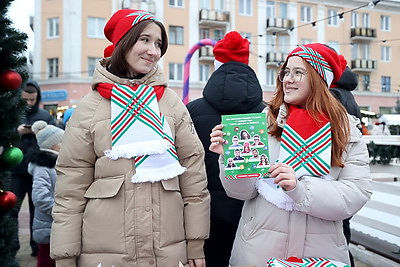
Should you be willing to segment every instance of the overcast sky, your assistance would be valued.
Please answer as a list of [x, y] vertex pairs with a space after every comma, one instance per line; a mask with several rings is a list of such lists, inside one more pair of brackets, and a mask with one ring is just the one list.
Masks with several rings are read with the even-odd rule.
[[34, 14], [34, 0], [14, 0], [9, 8], [8, 13], [9, 18], [13, 21], [14, 27], [27, 34], [29, 38], [28, 43], [28, 50], [31, 51], [33, 50], [33, 33], [30, 27], [30, 16]]

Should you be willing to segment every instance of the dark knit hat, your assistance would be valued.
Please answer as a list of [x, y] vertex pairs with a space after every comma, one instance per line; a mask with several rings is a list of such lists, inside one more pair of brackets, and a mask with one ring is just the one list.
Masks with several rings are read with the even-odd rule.
[[108, 57], [112, 55], [115, 47], [122, 37], [133, 27], [137, 24], [145, 20], [157, 20], [154, 15], [143, 10], [121, 9], [114, 13], [108, 21], [105, 26], [104, 31], [105, 36], [112, 44], [107, 47], [104, 51], [104, 57]]
[[346, 67], [347, 63], [346, 59], [341, 55], [338, 54], [326, 45], [319, 43], [312, 43], [297, 47], [287, 56], [286, 63], [289, 58], [293, 56], [299, 56], [310, 64], [317, 72], [323, 79], [327, 84], [329, 89], [331, 84], [339, 80], [343, 73]]
[[237, 31], [231, 31], [226, 34], [223, 39], [219, 40], [216, 44], [213, 50], [214, 55], [216, 60], [222, 63], [225, 63], [231, 61], [235, 61], [247, 64], [249, 63], [249, 41], [241, 36]]
[[62, 142], [62, 140], [64, 132], [63, 130], [53, 125], [49, 125], [44, 121], [40, 120], [33, 123], [32, 127], [32, 131], [35, 133], [37, 141], [38, 144], [41, 149], [50, 149], [55, 145]]

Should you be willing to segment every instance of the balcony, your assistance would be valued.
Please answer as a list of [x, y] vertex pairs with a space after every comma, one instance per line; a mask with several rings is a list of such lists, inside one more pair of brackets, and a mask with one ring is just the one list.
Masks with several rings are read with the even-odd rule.
[[376, 70], [377, 66], [377, 60], [369, 59], [353, 59], [355, 60], [351, 60], [351, 67], [352, 71], [359, 72], [371, 72]]
[[199, 15], [199, 25], [206, 26], [226, 26], [229, 22], [230, 16], [228, 11], [220, 11], [208, 9], [201, 9]]
[[367, 28], [360, 27], [356, 28], [352, 28], [351, 31], [351, 40], [357, 40], [364, 41], [362, 40], [369, 41], [374, 39], [377, 37], [376, 34], [376, 29], [372, 28]]
[[266, 64], [270, 66], [279, 66], [284, 62], [285, 62], [287, 55], [287, 53], [279, 52], [267, 52], [266, 57]]
[[287, 19], [283, 18], [268, 18], [266, 21], [266, 31], [270, 33], [277, 32], [284, 34], [288, 34], [288, 31], [285, 30], [288, 30], [294, 27], [294, 20]]
[[199, 50], [199, 60], [202, 61], [212, 61], [214, 60], [213, 47], [207, 46], [201, 46]]

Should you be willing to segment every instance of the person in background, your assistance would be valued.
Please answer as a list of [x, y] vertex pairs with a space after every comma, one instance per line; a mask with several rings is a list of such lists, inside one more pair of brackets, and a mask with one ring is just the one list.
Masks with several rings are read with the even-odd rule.
[[374, 127], [371, 132], [371, 135], [391, 135], [389, 128], [386, 124], [385, 122], [376, 122]]
[[73, 112], [76, 109], [74, 108], [70, 108], [66, 110], [63, 115], [63, 122], [65, 128], [67, 125], [67, 123], [71, 117]]
[[[205, 254], [208, 267], [219, 267], [228, 265], [231, 250], [242, 208], [244, 202], [228, 197], [225, 192], [219, 179], [218, 154], [210, 151], [210, 133], [213, 127], [221, 122], [221, 115], [251, 113], [260, 113], [265, 106], [262, 99], [262, 90], [255, 72], [249, 65], [249, 41], [241, 36], [237, 31], [227, 32], [223, 39], [217, 42], [213, 50], [215, 58], [214, 62], [215, 70], [205, 85], [202, 98], [191, 101], [187, 106], [194, 123], [194, 125], [206, 152], [205, 160], [209, 190], [211, 195], [211, 214], [210, 237], [205, 243]], [[236, 159], [244, 160], [239, 151]]]
[[31, 160], [28, 165], [28, 172], [33, 176], [32, 196], [32, 200], [35, 207], [35, 211], [32, 229], [34, 241], [38, 243], [38, 248], [37, 267], [55, 267], [55, 261], [50, 258], [50, 241], [51, 225], [53, 220], [51, 213], [54, 202], [54, 192], [57, 174], [56, 173], [55, 166], [58, 155], [58, 151], [60, 150], [64, 131], [58, 127], [52, 125], [48, 125], [45, 121], [36, 121], [32, 126], [32, 130], [35, 134], [40, 150], [33, 154]]
[[[345, 109], [328, 90], [329, 86], [341, 77], [347, 63], [344, 57], [320, 43], [313, 43], [297, 47], [289, 53], [279, 72], [276, 91], [266, 110], [267, 114], [269, 157], [272, 164], [269, 170], [269, 178], [224, 179], [224, 166], [220, 163], [221, 173], [220, 178], [228, 195], [245, 201], [230, 260], [230, 265], [254, 265], [258, 267], [265, 266], [265, 262], [273, 257], [284, 260], [291, 257], [302, 258], [317, 257], [348, 264], [350, 263], [347, 243], [342, 228], [342, 221], [352, 216], [366, 204], [372, 193], [372, 187], [367, 146], [357, 127], [358, 121], [347, 113]], [[217, 125], [212, 129], [210, 150], [220, 154], [222, 163], [224, 137], [223, 125]], [[299, 157], [297, 153], [307, 146], [307, 157]], [[319, 146], [311, 146], [319, 140], [330, 140]], [[294, 145], [288, 146], [288, 141], [297, 140], [299, 145]], [[319, 168], [309, 168], [318, 164]]]
[[[347, 66], [346, 67], [342, 75], [338, 81], [334, 83], [332, 83], [329, 89], [330, 91], [335, 97], [345, 108], [349, 114], [354, 116], [359, 119], [359, 123], [357, 126], [362, 133], [362, 129], [363, 130], [361, 122], [361, 114], [360, 109], [351, 91], [355, 90], [358, 85], [358, 78], [356, 74]], [[344, 234], [346, 239], [348, 245], [351, 239], [350, 217], [343, 220], [343, 226]], [[354, 267], [354, 260], [352, 255], [349, 250], [350, 256], [350, 261], [351, 267]]]
[[56, 184], [51, 239], [51, 255], [58, 267], [89, 266], [148, 266], [161, 267], [168, 266], [205, 267], [203, 245], [209, 234], [210, 201], [204, 163], [204, 149], [197, 135], [188, 111], [176, 93], [167, 87], [167, 80], [157, 62], [167, 52], [168, 38], [163, 24], [151, 14], [142, 10], [123, 9], [115, 12], [107, 22], [104, 29], [105, 36], [112, 44], [105, 49], [104, 58], [97, 62], [92, 82], [92, 91], [80, 101], [67, 125], [56, 166], [58, 175]]
[[27, 109], [22, 120], [24, 122], [16, 128], [20, 136], [20, 140], [18, 146], [22, 151], [24, 155], [23, 161], [11, 170], [11, 191], [17, 196], [18, 201], [14, 208], [10, 212], [11, 217], [17, 229], [14, 233], [11, 250], [12, 250], [15, 256], [20, 248], [18, 233], [18, 216], [23, 201], [26, 195], [28, 195], [28, 200], [30, 220], [30, 238], [31, 256], [37, 256], [38, 251], [38, 247], [32, 236], [32, 228], [34, 213], [34, 206], [32, 200], [32, 177], [28, 172], [28, 163], [33, 153], [39, 150], [36, 138], [31, 128], [33, 123], [39, 120], [42, 120], [49, 124], [55, 125], [55, 119], [51, 116], [49, 112], [39, 107], [41, 99], [41, 89], [37, 82], [33, 80], [28, 80], [26, 84], [22, 89], [21, 98], [26, 101]]

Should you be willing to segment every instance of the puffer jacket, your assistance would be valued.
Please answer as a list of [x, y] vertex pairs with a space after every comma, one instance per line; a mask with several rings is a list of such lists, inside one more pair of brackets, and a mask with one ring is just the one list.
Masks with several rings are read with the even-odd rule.
[[219, 221], [237, 226], [240, 216], [243, 202], [227, 197], [219, 179], [219, 166], [218, 159], [219, 155], [213, 152], [209, 151], [211, 130], [216, 125], [221, 123], [221, 115], [252, 113], [260, 113], [266, 106], [262, 99], [262, 89], [254, 71], [248, 65], [238, 62], [232, 61], [223, 64], [212, 74], [203, 91], [203, 98], [199, 98], [188, 103], [187, 107], [191, 116], [200, 139], [206, 152], [205, 161], [208, 180], [208, 186], [212, 199], [211, 218]]
[[256, 74], [252, 68], [246, 64], [239, 62], [231, 61], [223, 64], [212, 74], [204, 88], [202, 97], [188, 103], [187, 107], [194, 123], [196, 130], [205, 150], [205, 161], [208, 183], [208, 187], [211, 197], [211, 236], [205, 243], [205, 252], [207, 265], [214, 266], [227, 266], [229, 261], [230, 253], [234, 238], [241, 214], [242, 208], [244, 202], [227, 196], [219, 178], [219, 154], [209, 151], [210, 141], [210, 135], [212, 128], [216, 125], [221, 123], [221, 115], [251, 113], [260, 113], [266, 106], [262, 98], [262, 89], [257, 78]]
[[51, 214], [54, 201], [54, 192], [57, 174], [56, 176], [55, 164], [58, 156], [58, 152], [51, 150], [39, 150], [38, 152], [34, 153], [31, 160], [28, 165], [28, 172], [33, 176], [32, 195], [32, 200], [35, 207], [34, 218], [32, 228], [33, 239], [39, 244], [49, 244], [50, 242], [51, 225], [53, 220]]
[[[311, 257], [322, 257], [349, 264], [349, 255], [346, 240], [343, 233], [342, 220], [355, 214], [369, 199], [372, 193], [372, 185], [369, 167], [369, 158], [366, 144], [356, 126], [358, 121], [352, 116], [348, 115], [350, 123], [351, 134], [350, 139], [343, 157], [345, 168], [332, 167], [330, 175], [334, 177], [332, 181], [310, 176], [304, 176], [299, 179], [294, 190], [284, 192], [295, 201], [296, 211], [288, 211], [278, 208], [266, 200], [257, 192], [257, 178], [230, 180], [224, 178], [224, 171], [223, 158], [220, 156], [221, 181], [228, 195], [245, 201], [230, 261], [230, 265], [254, 265], [258, 267], [263, 267], [268, 259], [273, 257], [286, 259], [292, 256], [300, 258]], [[275, 137], [269, 136], [268, 144], [271, 162], [275, 162], [279, 157], [280, 143]]]
[[[63, 143], [56, 166], [58, 174], [53, 212], [53, 221], [51, 240], [51, 257], [55, 259], [58, 266], [110, 266], [121, 267], [128, 266], [137, 267], [141, 266], [176, 267], [181, 261], [184, 265], [188, 259], [204, 258], [203, 244], [209, 233], [210, 202], [204, 166], [204, 151], [186, 108], [175, 92], [167, 88], [158, 103], [160, 111], [165, 117], [172, 131], [180, 164], [188, 169], [184, 173], [171, 179], [152, 183], [132, 183], [131, 179], [135, 171], [134, 159], [125, 159], [111, 160], [104, 155], [104, 151], [111, 149], [110, 112], [110, 100], [104, 98], [95, 90], [82, 99], [71, 118], [63, 138]], [[141, 79], [131, 80], [119, 78], [108, 72], [100, 62], [96, 66], [93, 81], [93, 89], [98, 83], [143, 84], [154, 86], [166, 84], [166, 80], [158, 67]]]

